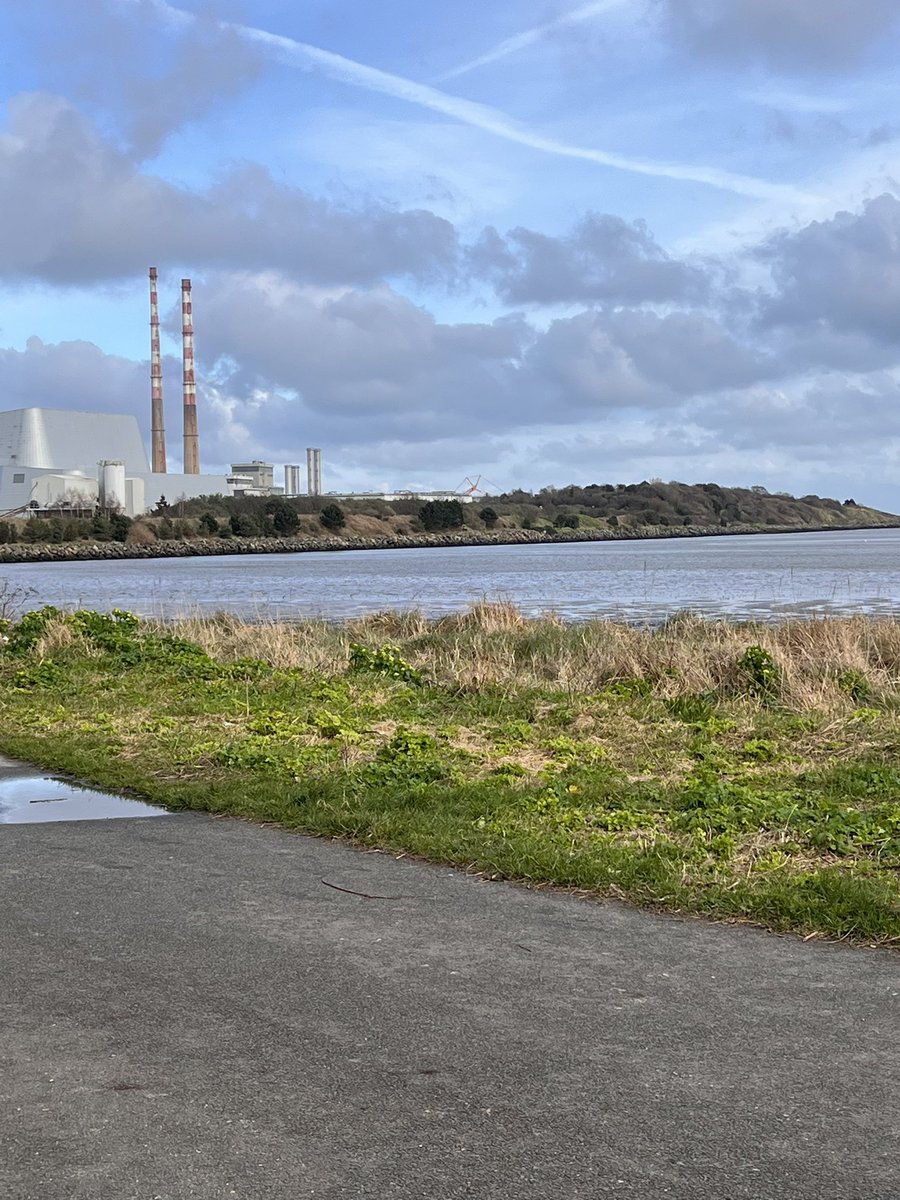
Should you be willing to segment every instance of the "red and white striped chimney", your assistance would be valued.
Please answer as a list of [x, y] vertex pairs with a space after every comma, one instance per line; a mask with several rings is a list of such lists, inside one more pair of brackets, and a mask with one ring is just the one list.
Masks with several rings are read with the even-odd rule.
[[185, 474], [200, 474], [199, 440], [197, 420], [191, 291], [191, 279], [181, 279], [182, 295], [183, 382], [183, 421], [184, 457], [183, 470]]
[[167, 469], [166, 464], [165, 426], [163, 399], [157, 286], [157, 268], [152, 266], [149, 270], [150, 288], [151, 375], [151, 445], [152, 469], [154, 473], [165, 473]]

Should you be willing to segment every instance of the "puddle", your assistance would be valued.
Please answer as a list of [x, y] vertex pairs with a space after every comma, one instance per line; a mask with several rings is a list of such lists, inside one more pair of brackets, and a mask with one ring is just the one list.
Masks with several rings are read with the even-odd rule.
[[170, 815], [168, 810], [138, 801], [94, 790], [54, 778], [28, 774], [30, 768], [0, 756], [0, 823], [37, 823], [163, 816]]

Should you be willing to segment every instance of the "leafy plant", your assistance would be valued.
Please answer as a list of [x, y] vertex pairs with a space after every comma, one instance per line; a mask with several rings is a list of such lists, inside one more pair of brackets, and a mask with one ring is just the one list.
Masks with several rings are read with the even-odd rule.
[[8, 627], [6, 649], [9, 653], [18, 655], [25, 654], [32, 649], [46, 632], [50, 625], [62, 617], [61, 610], [51, 605], [46, 605], [40, 609], [24, 614], [19, 621]]
[[368, 671], [388, 676], [396, 680], [420, 686], [423, 682], [423, 674], [404, 659], [398, 647], [387, 644], [373, 650], [358, 643], [351, 643], [349, 661], [351, 669], [357, 671]]
[[871, 695], [871, 688], [869, 682], [865, 676], [857, 670], [848, 668], [839, 672], [836, 677], [837, 686], [842, 692], [858, 704], [865, 702]]
[[745, 681], [745, 688], [748, 694], [766, 699], [774, 698], [779, 693], [781, 682], [781, 672], [771, 653], [760, 645], [752, 645], [739, 657], [736, 664]]

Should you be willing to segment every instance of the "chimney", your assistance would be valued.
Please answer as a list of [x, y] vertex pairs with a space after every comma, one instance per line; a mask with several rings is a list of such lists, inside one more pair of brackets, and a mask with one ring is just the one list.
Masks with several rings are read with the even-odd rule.
[[152, 266], [149, 270], [150, 287], [151, 374], [151, 443], [152, 469], [154, 473], [166, 473], [165, 423], [163, 401], [157, 286], [157, 268]]
[[322, 491], [321, 448], [307, 448], [307, 494], [311, 496], [319, 496]]
[[183, 376], [183, 438], [184, 442], [183, 469], [184, 474], [200, 474], [199, 440], [197, 420], [192, 318], [191, 287], [191, 279], [181, 279], [182, 295]]

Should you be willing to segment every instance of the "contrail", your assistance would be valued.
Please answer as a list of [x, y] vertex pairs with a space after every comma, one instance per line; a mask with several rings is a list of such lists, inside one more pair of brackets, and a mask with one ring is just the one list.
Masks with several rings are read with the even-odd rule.
[[[279, 62], [306, 70], [314, 69], [335, 80], [376, 93], [383, 94], [444, 115], [510, 142], [559, 157], [592, 162], [602, 166], [647, 176], [698, 183], [758, 199], [791, 203], [808, 202], [812, 197], [793, 186], [774, 183], [716, 168], [638, 159], [558, 141], [521, 124], [497, 109], [454, 96], [427, 85], [375, 68], [304, 42], [234, 22], [219, 22], [219, 26], [267, 49]], [[164, 0], [150, 0], [154, 8], [171, 24], [180, 27], [195, 19], [193, 15], [169, 4]], [[131, 6], [143, 0], [118, 0]]]
[[627, 0], [594, 0], [558, 18], [520, 33], [501, 42], [492, 50], [453, 69], [438, 76], [435, 82], [444, 82], [501, 59], [528, 47], [557, 31], [566, 27], [587, 21], [629, 1]]

